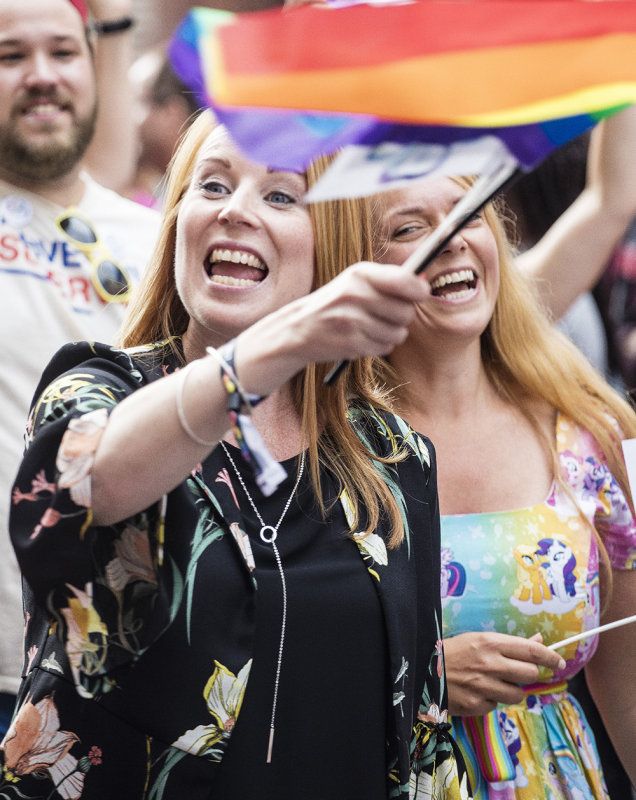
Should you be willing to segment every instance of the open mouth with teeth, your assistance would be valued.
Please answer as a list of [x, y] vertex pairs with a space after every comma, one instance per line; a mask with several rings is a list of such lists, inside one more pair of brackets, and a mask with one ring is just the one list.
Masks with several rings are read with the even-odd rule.
[[70, 111], [71, 106], [56, 95], [44, 95], [35, 93], [29, 95], [18, 108], [20, 115], [24, 117], [38, 119], [49, 119], [61, 113]]
[[239, 250], [222, 249], [216, 248], [210, 253], [206, 265], [206, 271], [211, 282], [231, 286], [254, 286], [263, 281], [268, 271], [266, 265], [256, 256], [250, 252]]
[[32, 104], [22, 110], [23, 115], [46, 116], [50, 116], [66, 109], [60, 104], [49, 102], [39, 102], [41, 103]]
[[457, 271], [441, 275], [434, 279], [431, 283], [431, 288], [433, 296], [453, 299], [461, 299], [471, 294], [475, 290], [477, 281], [475, 274], [471, 269], [463, 269]]

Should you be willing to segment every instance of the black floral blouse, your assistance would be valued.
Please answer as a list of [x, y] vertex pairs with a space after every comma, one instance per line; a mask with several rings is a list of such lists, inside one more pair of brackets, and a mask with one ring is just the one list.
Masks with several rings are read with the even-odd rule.
[[[186, 480], [151, 508], [114, 526], [98, 527], [91, 525], [91, 469], [96, 449], [113, 407], [139, 387], [177, 369], [180, 361], [166, 344], [126, 351], [85, 342], [66, 346], [53, 359], [42, 378], [29, 422], [29, 444], [13, 489], [10, 531], [24, 578], [25, 618], [25, 667], [16, 713], [0, 750], [2, 766], [0, 798], [33, 798], [175, 800], [208, 798], [238, 720], [252, 665], [258, 587], [252, 548], [246, 529], [247, 504], [219, 446]], [[350, 407], [350, 424], [371, 451], [387, 455], [404, 446], [408, 457], [391, 467], [374, 462], [397, 500], [406, 525], [401, 547], [387, 550], [383, 526], [366, 538], [348, 530], [379, 597], [388, 650], [387, 662], [386, 798], [466, 798], [470, 795], [466, 775], [446, 722], [446, 695], [440, 627], [440, 546], [434, 453], [429, 441], [413, 432], [400, 418], [366, 407]], [[351, 519], [344, 494], [332, 513], [331, 526]], [[340, 794], [334, 785], [332, 799], [357, 800]], [[140, 469], [153, 469], [140, 452]], [[364, 741], [365, 721], [360, 722], [360, 739]]]

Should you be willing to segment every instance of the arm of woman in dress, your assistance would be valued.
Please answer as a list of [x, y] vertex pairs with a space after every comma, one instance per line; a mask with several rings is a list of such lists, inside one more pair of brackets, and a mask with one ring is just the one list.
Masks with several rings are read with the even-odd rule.
[[[95, 37], [95, 66], [97, 82], [98, 114], [95, 134], [86, 153], [84, 161], [87, 170], [94, 179], [106, 187], [119, 191], [129, 185], [135, 170], [137, 155], [137, 141], [135, 117], [131, 110], [134, 106], [134, 91], [128, 76], [128, 71], [133, 60], [133, 28]], [[97, 22], [113, 22], [132, 16], [132, 0], [86, 0], [91, 19]]]
[[444, 639], [444, 648], [448, 696], [448, 710], [451, 715], [462, 716], [472, 716], [483, 715], [493, 710], [499, 702], [507, 705], [520, 702], [524, 696], [523, 685], [535, 684], [539, 678], [539, 665], [554, 670], [565, 669], [565, 663], [560, 655], [544, 646], [540, 634], [527, 638], [493, 632], [469, 632]]
[[603, 272], [614, 248], [624, 233], [636, 211], [636, 159], [633, 154], [636, 144], [636, 104], [603, 121], [592, 132], [589, 149], [586, 186], [580, 195], [552, 226], [537, 244], [518, 256], [517, 263], [525, 272], [536, 280], [540, 295], [555, 319], [559, 318], [579, 295], [593, 287]]
[[[633, 625], [626, 625], [600, 634], [598, 646], [595, 654], [585, 669], [589, 689], [616, 751], [633, 785], [636, 786], [636, 634]], [[614, 570], [614, 583], [610, 605], [602, 619], [603, 623], [629, 616], [636, 612], [636, 570]]]
[[[230, 427], [226, 407], [227, 397], [220, 379], [218, 362], [210, 356], [194, 360], [188, 372], [182, 370], [135, 391], [114, 408], [98, 445], [91, 473], [92, 522], [96, 525], [113, 524], [149, 507], [186, 478], [196, 464], [205, 458]], [[426, 296], [425, 283], [395, 267], [379, 270], [375, 264], [358, 264], [349, 268], [327, 285], [305, 297], [296, 300], [260, 320], [238, 336], [235, 354], [236, 372], [245, 390], [250, 393], [268, 395], [280, 387], [308, 364], [386, 354], [406, 338], [408, 327], [414, 315], [414, 303]], [[179, 399], [187, 423], [196, 436], [209, 444], [199, 444], [185, 432], [176, 411]]]

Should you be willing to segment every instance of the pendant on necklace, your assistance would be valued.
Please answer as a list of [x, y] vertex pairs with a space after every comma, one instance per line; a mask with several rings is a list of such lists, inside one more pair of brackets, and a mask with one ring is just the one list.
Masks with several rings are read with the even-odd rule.
[[272, 758], [279, 685], [286, 633], [287, 613], [287, 586], [280, 554], [276, 542], [279, 527], [282, 523], [300, 483], [305, 464], [305, 455], [304, 448], [301, 454], [299, 469], [294, 487], [286, 502], [278, 522], [275, 526], [265, 524], [263, 519], [247, 488], [243, 479], [233, 459], [224, 442], [222, 440], [221, 445], [229, 462], [232, 467], [261, 526], [259, 533], [260, 539], [267, 544], [271, 544], [281, 580], [282, 594], [282, 607], [281, 630], [275, 676], [269, 739], [266, 759], [266, 763], [270, 763]]
[[277, 538], [277, 530], [274, 526], [268, 525], [264, 525], [261, 529], [259, 535], [261, 539], [264, 543], [270, 544], [275, 542]]

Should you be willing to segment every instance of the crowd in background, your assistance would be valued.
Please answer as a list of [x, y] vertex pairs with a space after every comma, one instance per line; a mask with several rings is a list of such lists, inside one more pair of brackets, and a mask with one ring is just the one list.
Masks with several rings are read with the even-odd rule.
[[[74, 56], [86, 66], [94, 57], [95, 77], [92, 72], [68, 72], [72, 89], [58, 89], [43, 60], [30, 86], [16, 89], [9, 102], [18, 105], [26, 118], [30, 113], [46, 113], [41, 110], [49, 102], [61, 106], [68, 90], [82, 115], [77, 140], [52, 152], [21, 151], [17, 136], [1, 141], [6, 160], [0, 162], [1, 258], [4, 291], [0, 294], [0, 306], [4, 321], [4, 367], [0, 387], [7, 399], [7, 414], [1, 429], [5, 456], [0, 476], [8, 485], [16, 473], [26, 417], [37, 384], [42, 395], [32, 408], [27, 430], [29, 439], [37, 441], [38, 426], [45, 430], [20, 469], [32, 479], [31, 492], [16, 486], [10, 499], [7, 491], [0, 504], [0, 512], [8, 518], [8, 504], [12, 502], [15, 529], [21, 531], [13, 536], [22, 567], [30, 575], [26, 595], [26, 643], [22, 652], [22, 620], [19, 612], [20, 576], [12, 554], [5, 526], [0, 531], [6, 540], [0, 547], [3, 557], [0, 593], [5, 634], [0, 644], [0, 713], [3, 730], [8, 730], [18, 695], [21, 708], [18, 723], [10, 730], [4, 748], [4, 782], [10, 782], [17, 775], [23, 779], [22, 788], [30, 790], [29, 780], [35, 778], [33, 792], [44, 773], [60, 790], [61, 797], [80, 798], [85, 780], [95, 787], [97, 767], [102, 764], [100, 747], [89, 749], [79, 760], [69, 753], [81, 737], [59, 728], [58, 707], [65, 709], [79, 728], [99, 730], [101, 722], [90, 722], [87, 699], [105, 695], [124, 673], [127, 657], [144, 665], [128, 687], [128, 696], [140, 701], [134, 712], [124, 707], [115, 694], [109, 711], [121, 722], [127, 713], [137, 714], [143, 722], [150, 716], [167, 737], [174, 733], [152, 710], [153, 698], [143, 694], [156, 676], [167, 693], [174, 673], [156, 670], [156, 662], [142, 659], [147, 648], [170, 662], [170, 637], [176, 627], [188, 627], [196, 641], [206, 641], [206, 605], [196, 591], [183, 620], [174, 611], [181, 602], [182, 585], [195, 580], [190, 570], [197, 571], [194, 559], [179, 577], [176, 567], [167, 584], [150, 569], [149, 560], [163, 565], [163, 537], [168, 530], [168, 537], [176, 530], [171, 514], [166, 512], [166, 505], [157, 504], [157, 515], [146, 516], [146, 507], [135, 494], [129, 497], [122, 478], [116, 482], [117, 492], [126, 495], [126, 522], [109, 513], [108, 491], [96, 480], [96, 496], [103, 500], [87, 517], [84, 480], [92, 469], [95, 455], [81, 449], [96, 446], [106, 423], [97, 414], [96, 428], [84, 429], [77, 422], [88, 411], [109, 409], [111, 401], [103, 401], [108, 393], [121, 393], [132, 422], [119, 428], [110, 424], [108, 436], [119, 430], [116, 442], [124, 453], [124, 444], [129, 439], [145, 443], [152, 439], [152, 429], [163, 420], [165, 400], [176, 403], [178, 425], [166, 434], [174, 438], [173, 468], [177, 472], [187, 466], [174, 454], [182, 451], [195, 464], [197, 459], [208, 466], [179, 485], [173, 507], [189, 519], [200, 501], [192, 502], [192, 482], [199, 480], [199, 490], [211, 497], [216, 489], [209, 486], [224, 481], [232, 489], [230, 474], [235, 473], [256, 515], [250, 522], [262, 537], [268, 528], [276, 533], [288, 510], [293, 519], [295, 504], [289, 506], [298, 488], [305, 498], [302, 514], [308, 515], [312, 491], [331, 510], [337, 498], [320, 494], [320, 479], [326, 466], [340, 476], [332, 450], [318, 457], [318, 413], [312, 408], [315, 400], [320, 408], [319, 381], [308, 365], [319, 359], [308, 345], [299, 356], [296, 371], [279, 354], [278, 370], [266, 377], [257, 369], [256, 376], [273, 392], [277, 412], [257, 411], [257, 418], [265, 421], [277, 457], [291, 467], [290, 472], [298, 478], [285, 488], [291, 490], [287, 504], [264, 506], [279, 522], [275, 527], [265, 525], [250, 496], [255, 487], [248, 481], [246, 486], [229, 452], [209, 449], [216, 444], [217, 430], [204, 426], [202, 414], [184, 387], [188, 381], [207, 390], [212, 370], [201, 343], [208, 337], [217, 348], [224, 341], [223, 334], [197, 318], [196, 289], [188, 286], [188, 280], [179, 283], [178, 268], [188, 264], [186, 249], [179, 249], [178, 242], [196, 246], [196, 210], [181, 224], [181, 201], [193, 193], [191, 180], [203, 168], [199, 165], [206, 148], [235, 164], [237, 186], [250, 185], [259, 168], [239, 156], [231, 143], [216, 133], [209, 112], [202, 115], [189, 88], [176, 76], [166, 55], [166, 43], [186, 11], [195, 4], [175, 0], [54, 0], [72, 27], [79, 11], [83, 23], [91, 23], [95, 33], [92, 45], [82, 39], [71, 39], [71, 49], [78, 48]], [[442, 576], [459, 569], [457, 551], [467, 546], [465, 534], [461, 531], [461, 517], [470, 516], [473, 532], [491, 524], [486, 500], [471, 505], [469, 491], [459, 500], [460, 490], [450, 500], [451, 488], [470, 478], [470, 470], [455, 469], [457, 462], [467, 463], [460, 455], [465, 448], [496, 464], [497, 491], [488, 496], [495, 513], [516, 507], [518, 498], [527, 496], [517, 486], [525, 480], [533, 490], [553, 475], [553, 465], [561, 461], [563, 469], [572, 471], [563, 489], [557, 482], [537, 519], [554, 512], [564, 531], [579, 524], [564, 511], [571, 494], [581, 491], [581, 507], [592, 502], [589, 481], [595, 481], [594, 514], [601, 515], [609, 531], [610, 556], [601, 554], [602, 565], [615, 573], [615, 586], [628, 587], [624, 574], [631, 563], [633, 544], [625, 544], [636, 531], [615, 442], [612, 444], [611, 426], [594, 404], [601, 397], [624, 431], [632, 433], [632, 414], [619, 398], [628, 398], [636, 388], [636, 249], [633, 216], [636, 213], [636, 159], [630, 159], [635, 125], [629, 115], [596, 129], [559, 151], [534, 172], [505, 192], [506, 210], [490, 211], [464, 237], [475, 251], [483, 251], [486, 274], [490, 260], [501, 271], [502, 288], [491, 291], [491, 312], [496, 321], [496, 333], [474, 339], [487, 342], [479, 351], [472, 347], [470, 360], [461, 355], [452, 333], [434, 334], [434, 340], [444, 352], [444, 362], [418, 355], [426, 350], [417, 337], [420, 336], [423, 343], [430, 331], [420, 319], [421, 331], [415, 322], [405, 342], [392, 342], [393, 356], [387, 361], [386, 369], [372, 366], [388, 385], [393, 384], [393, 402], [405, 419], [433, 442], [442, 456], [439, 475], [442, 520]], [[481, 781], [480, 800], [518, 796], [510, 793], [512, 780], [541, 783], [536, 772], [540, 759], [524, 751], [522, 760], [512, 758], [507, 778], [490, 774], [478, 758], [467, 754], [479, 749], [472, 739], [469, 723], [462, 727], [457, 720], [453, 729], [465, 758], [468, 774], [460, 757], [456, 768], [454, 752], [446, 737], [446, 710], [432, 721], [433, 707], [436, 715], [446, 701], [445, 677], [448, 679], [448, 713], [459, 719], [485, 715], [493, 697], [474, 693], [467, 703], [461, 691], [460, 672], [491, 678], [491, 666], [482, 667], [467, 655], [473, 645], [460, 624], [462, 603], [443, 582], [442, 606], [454, 608], [456, 627], [445, 617], [442, 626], [436, 597], [422, 598], [421, 618], [426, 619], [426, 630], [418, 631], [417, 636], [426, 634], [419, 646], [431, 648], [430, 674], [419, 669], [417, 687], [412, 682], [407, 693], [410, 702], [423, 691], [429, 702], [425, 715], [421, 705], [418, 720], [432, 726], [425, 735], [437, 736], [436, 757], [446, 770], [454, 789], [445, 796], [466, 798], [466, 773], [474, 789]], [[479, 640], [491, 653], [507, 658], [511, 639], [523, 642], [524, 652], [514, 654], [527, 667], [527, 662], [570, 679], [570, 688], [583, 706], [599, 743], [604, 778], [593, 759], [588, 763], [586, 729], [576, 718], [567, 698], [560, 698], [561, 684], [531, 696], [532, 703], [520, 711], [509, 713], [505, 721], [525, 730], [541, 719], [554, 694], [563, 709], [556, 722], [551, 719], [545, 725], [569, 726], [580, 752], [576, 754], [587, 770], [585, 778], [593, 794], [579, 796], [595, 800], [604, 796], [603, 779], [613, 800], [625, 800], [631, 783], [606, 733], [583, 676], [583, 656], [577, 651], [576, 659], [563, 661], [550, 654], [528, 629], [526, 639], [496, 633], [491, 638]], [[389, 303], [397, 300], [385, 286], [376, 286], [372, 271], [347, 271], [346, 277], [329, 282], [344, 264], [329, 267], [323, 254], [349, 235], [349, 242], [341, 246], [350, 255], [349, 263], [365, 260], [399, 264], [408, 253], [409, 243], [419, 237], [417, 221], [408, 230], [389, 222], [403, 214], [404, 195], [383, 197], [374, 208], [363, 203], [347, 212], [348, 228], [341, 222], [331, 229], [299, 214], [287, 227], [292, 230], [295, 219], [306, 234], [313, 225], [320, 286], [371, 287]], [[531, 319], [535, 301], [525, 304], [513, 299], [513, 255], [518, 269], [534, 284], [542, 304], [556, 325], [578, 346], [574, 354], [550, 326], [542, 328], [543, 321], [524, 329], [554, 353], [537, 355], [537, 379], [528, 376], [517, 362], [523, 361], [522, 353], [530, 354], [505, 336], [515, 327], [500, 309], [517, 303], [517, 320]], [[103, 620], [94, 619], [92, 589], [85, 591], [79, 577], [85, 575], [86, 555], [70, 557], [73, 585], [69, 582], [63, 592], [51, 576], [60, 553], [72, 534], [89, 541], [100, 526], [120, 527], [121, 540], [93, 553], [103, 584], [115, 589], [104, 605], [108, 610]], [[391, 510], [394, 536], [398, 516], [388, 495], [373, 482], [379, 479], [358, 463], [355, 448], [345, 437], [340, 442], [341, 428], [329, 429], [336, 443], [348, 448], [358, 472], [345, 472], [344, 482], [354, 499], [353, 506], [363, 519], [366, 512], [378, 525], [375, 531], [387, 523], [375, 519], [374, 491]], [[483, 428], [490, 424], [496, 433], [480, 440], [481, 432], [473, 428], [463, 437], [457, 435], [462, 419], [460, 403], [452, 426], [446, 428], [444, 402], [435, 404], [440, 386], [444, 386], [447, 396], [467, 396], [484, 401]], [[289, 286], [278, 288], [285, 301], [305, 303], [307, 325], [313, 324], [324, 350], [331, 346], [334, 356], [349, 356], [341, 350], [345, 344], [332, 342], [325, 333], [324, 309], [306, 298], [310, 288], [315, 288], [301, 269]], [[360, 396], [383, 410], [379, 418], [391, 442], [401, 430], [396, 419], [382, 406], [385, 401], [371, 389], [367, 361], [343, 391], [340, 405], [325, 401], [337, 420], [345, 405], [345, 396]], [[187, 772], [173, 751], [147, 741], [148, 752], [152, 751], [152, 779], [164, 786], [178, 786], [182, 769]], [[110, 729], [109, 745], [114, 749], [129, 740], [131, 781], [143, 786], [142, 766], [146, 757], [143, 741], [124, 726]], [[413, 476], [425, 467], [427, 484], [435, 479], [435, 459], [427, 438], [418, 442], [419, 454], [415, 452], [396, 470], [399, 480], [410, 488]], [[95, 656], [94, 673], [71, 654], [61, 667], [58, 648], [63, 635], [72, 641], [80, 632], [86, 633], [100, 655]], [[234, 674], [213, 658], [217, 668], [205, 689], [206, 700], [213, 709], [216, 681], [229, 681], [219, 691], [244, 692], [248, 672]], [[189, 755], [214, 752], [216, 733], [192, 726], [175, 744]], [[94, 341], [111, 344], [115, 340], [128, 347], [144, 347], [166, 337], [178, 340], [176, 347], [164, 343], [152, 358], [133, 352], [134, 358], [124, 361], [118, 351], [92, 344]], [[413, 740], [410, 756], [397, 745], [389, 780], [405, 779], [408, 785], [408, 769], [413, 770], [414, 752], [425, 747], [422, 738]], [[440, 207], [450, 205], [467, 188], [461, 182], [454, 186], [449, 178], [436, 187], [432, 196], [438, 205], [429, 213], [437, 216]], [[259, 342], [258, 332], [271, 321], [228, 322], [223, 330], [253, 343]], [[556, 388], [550, 395], [552, 377], [557, 387], [562, 376], [557, 375], [559, 363], [567, 366], [564, 378], [586, 388], [576, 396], [583, 408], [578, 416], [572, 396], [564, 399]], [[607, 676], [612, 673], [609, 654], [588, 670], [596, 697], [603, 699]], [[454, 291], [471, 293], [475, 278], [452, 272], [434, 291], [451, 294]], [[139, 479], [140, 496], [148, 498], [148, 508], [155, 495], [167, 497], [171, 478], [157, 477], [157, 483]], [[381, 661], [374, 638], [361, 635], [353, 619], [347, 622], [347, 633], [358, 645], [368, 648], [369, 657]], [[132, 455], [104, 459], [100, 473], [107, 485], [113, 474], [135, 461]], [[62, 738], [56, 752], [38, 762], [35, 754], [45, 730]], [[603, 708], [603, 717], [625, 763], [625, 741], [616, 732], [617, 709]], [[190, 687], [183, 687], [184, 706], [174, 708], [173, 725], [183, 724], [185, 730], [196, 717], [181, 712], [191, 710]], [[230, 280], [252, 280], [252, 270], [263, 270], [253, 255], [244, 255], [236, 276], [230, 271]], [[15, 40], [22, 36], [20, 14], [9, 0], [0, 0], [0, 14], [17, 30]], [[435, 654], [436, 641], [429, 636], [438, 623], [450, 643], [445, 674], [440, 653]], [[565, 614], [577, 615], [572, 606], [573, 585], [563, 585], [563, 597], [553, 585], [550, 599], [566, 608]], [[236, 756], [225, 761], [226, 771], [219, 773], [222, 794], [241, 772]], [[611, 653], [612, 660], [621, 665], [632, 652], [618, 635], [605, 652]], [[86, 340], [92, 343], [64, 350], [40, 384], [40, 375], [52, 354], [66, 342]], [[337, 768], [344, 783], [366, 772], [364, 759]], [[145, 396], [151, 399], [150, 411], [134, 410], [134, 405], [126, 402], [144, 382]], [[182, 147], [170, 182], [167, 181], [167, 168], [182, 133], [191, 128], [194, 132]], [[121, 334], [125, 305], [122, 300], [130, 300], [133, 284], [145, 285]], [[382, 562], [376, 551], [369, 549], [379, 534], [371, 533], [368, 544], [358, 545], [364, 559], [378, 568]], [[138, 580], [155, 587], [147, 596], [143, 592], [126, 608], [123, 600], [132, 597], [128, 585]], [[55, 284], [59, 298], [53, 302], [41, 292], [42, 282], [32, 280], [36, 274], [48, 274], [48, 282]], [[561, 427], [557, 429], [557, 445], [551, 451], [555, 463], [545, 465], [545, 441], [551, 442], [555, 414]], [[230, 200], [217, 219], [232, 225], [232, 219], [243, 219], [244, 210], [236, 209]], [[556, 558], [568, 554], [554, 549], [560, 544], [554, 532], [537, 544]], [[37, 40], [36, 12], [23, 33], [36, 54], [41, 43]], [[524, 451], [524, 467], [510, 461], [510, 438], [518, 436], [517, 447]], [[291, 657], [311, 672], [312, 651], [302, 653], [291, 645]], [[68, 683], [74, 683], [81, 702], [64, 695], [57, 678], [58, 671]], [[230, 715], [230, 699], [223, 697], [225, 733], [230, 733], [239, 709]], [[569, 447], [589, 470], [583, 492]], [[115, 792], [121, 787], [121, 777], [104, 769], [104, 786]], [[280, 422], [283, 410], [293, 421], [290, 440], [278, 446], [285, 428]], [[38, 472], [40, 462], [64, 476], [57, 487], [47, 482], [44, 468]], [[589, 445], [586, 430], [605, 443], [611, 470], [595, 445]], [[352, 344], [352, 359], [384, 354], [377, 343], [359, 353]], [[237, 738], [237, 753], [248, 753], [256, 741], [242, 733]], [[519, 667], [506, 674], [508, 684], [531, 683]], [[392, 465], [396, 454], [385, 441], [372, 445]], [[139, 544], [139, 533], [145, 529], [153, 530], [152, 553]], [[594, 585], [580, 586], [595, 614], [598, 611]], [[268, 4], [214, 4], [235, 11], [255, 10]], [[52, 14], [45, 0], [29, 0], [44, 20]], [[524, 559], [536, 557], [538, 550], [531, 553], [519, 545], [520, 570], [515, 575], [531, 575], [523, 570]], [[369, 790], [365, 797], [375, 796], [379, 775], [374, 772], [366, 774]], [[363, 440], [375, 423], [365, 418], [363, 413], [357, 435]], [[430, 405], [403, 386], [427, 386], [423, 392], [430, 394]], [[169, 639], [159, 637], [154, 604], [159, 607], [169, 598], [166, 608], [161, 608], [160, 622]], [[265, 770], [261, 780], [272, 781], [272, 774], [288, 788], [289, 776]], [[312, 256], [294, 240], [300, 264], [310, 264]], [[580, 350], [614, 390], [579, 361]], [[286, 579], [278, 557], [267, 566], [278, 577], [279, 570], [284, 589]], [[282, 718], [288, 721], [290, 731], [301, 721], [283, 706]], [[230, 363], [224, 378], [235, 378], [231, 352], [221, 357], [222, 364]], [[249, 790], [261, 778], [241, 776], [237, 785]], [[176, 248], [177, 286], [172, 286], [171, 248]], [[414, 190], [409, 203], [414, 208], [434, 201], [422, 198]], [[294, 755], [295, 742], [283, 733], [281, 748]], [[212, 396], [216, 404], [205, 413], [222, 417], [221, 397]], [[15, 336], [16, 319], [29, 318], [28, 330]], [[395, 728], [398, 742], [409, 726], [396, 717]], [[232, 194], [224, 185], [211, 190], [216, 203], [223, 199], [219, 195]], [[75, 276], [62, 286], [62, 278], [50, 277], [69, 273], [68, 268], [78, 266]], [[340, 568], [351, 570], [347, 554], [335, 553]], [[226, 653], [227, 642], [221, 635], [208, 652], [217, 654], [217, 645]], [[289, 329], [278, 322], [272, 325], [284, 343]], [[485, 382], [490, 386], [481, 398], [479, 390], [473, 394], [469, 376], [477, 375], [474, 385], [482, 390]], [[509, 227], [516, 250], [508, 250], [503, 227]], [[418, 765], [422, 776], [435, 775], [430, 762]], [[529, 592], [547, 591], [536, 583], [536, 573], [526, 587]], [[363, 708], [362, 688], [350, 686], [346, 691], [354, 694]], [[302, 367], [305, 388], [290, 377]], [[47, 442], [47, 437], [60, 436], [59, 453]], [[415, 521], [421, 511], [409, 503], [404, 506]], [[193, 516], [191, 536], [193, 541], [202, 533]], [[51, 506], [40, 518], [38, 508], [44, 497]], [[103, 654], [104, 663], [97, 663], [101, 657], [102, 641], [108, 639], [111, 648]], [[251, 571], [249, 545], [241, 544], [246, 562]], [[430, 529], [432, 547], [439, 546], [434, 523]], [[576, 553], [580, 566], [587, 557], [584, 546]], [[451, 243], [444, 252], [450, 258], [460, 245]], [[298, 454], [308, 446], [307, 472], [302, 483], [306, 457]], [[196, 419], [195, 429], [204, 432], [203, 438], [192, 430], [187, 420]], [[375, 683], [364, 684], [364, 691], [379, 691]], [[85, 380], [83, 372], [72, 373], [80, 368], [95, 371]], [[137, 479], [133, 466], [127, 474], [132, 485]], [[453, 363], [462, 378], [452, 382]], [[264, 694], [262, 673], [254, 681]], [[518, 598], [521, 610], [524, 602], [531, 602], [522, 592]], [[516, 398], [516, 393], [533, 395], [531, 401]], [[363, 501], [360, 509], [354, 505], [358, 490]], [[297, 311], [287, 311], [287, 305], [281, 309], [296, 321]], [[388, 587], [394, 578], [390, 569], [385, 572]], [[196, 670], [203, 674], [209, 665], [197, 663]], [[24, 659], [25, 677], [21, 687], [18, 685]], [[51, 685], [33, 676], [46, 673]], [[229, 527], [240, 543], [241, 529]], [[502, 586], [504, 572], [510, 566], [502, 556]], [[504, 523], [514, 532], [518, 522], [515, 520]], [[409, 795], [404, 783], [396, 797]], [[233, 517], [224, 505], [223, 522]], [[143, 277], [150, 263], [154, 278]], [[410, 574], [394, 567], [401, 580]], [[278, 634], [270, 625], [268, 633], [273, 641]], [[502, 361], [510, 354], [510, 363], [500, 371]], [[397, 617], [389, 621], [402, 634]], [[329, 727], [316, 725], [325, 738]], [[202, 651], [193, 645], [194, 662]], [[296, 184], [285, 184], [293, 197]], [[205, 796], [207, 776], [202, 780], [202, 797]], [[505, 476], [517, 475], [509, 487]], [[272, 357], [263, 341], [265, 359]], [[290, 623], [299, 635], [300, 622]], [[303, 769], [312, 771], [314, 764], [303, 764]], [[18, 135], [23, 121], [14, 122]], [[408, 524], [402, 533], [409, 542]], [[372, 489], [360, 487], [370, 479]], [[519, 700], [509, 700], [510, 707], [519, 705]], [[426, 574], [420, 563], [418, 578]], [[244, 633], [236, 636], [244, 647]], [[371, 232], [382, 232], [381, 242]], [[232, 469], [222, 472], [226, 460]], [[231, 593], [223, 597], [230, 607]], [[282, 630], [280, 660], [286, 624]], [[63, 430], [69, 421], [70, 437]], [[213, 463], [217, 478], [210, 478]], [[177, 297], [185, 297], [184, 310]], [[396, 554], [407, 545], [398, 543]], [[66, 59], [54, 52], [52, 59]], [[493, 393], [488, 381], [499, 388]], [[339, 732], [345, 741], [347, 728]], [[113, 419], [121, 420], [118, 408]], [[433, 506], [438, 500], [426, 496]], [[330, 656], [336, 660], [335, 644]], [[379, 740], [375, 742], [376, 752], [380, 752]], [[406, 670], [398, 678], [406, 681]], [[336, 669], [333, 674], [334, 683], [339, 675]], [[177, 563], [180, 554], [171, 553]], [[481, 576], [469, 576], [475, 583]], [[0, 784], [0, 798], [6, 784]], [[356, 661], [352, 651], [350, 666]], [[406, 306], [404, 295], [398, 301]], [[289, 550], [284, 558], [295, 556]], [[164, 594], [155, 591], [160, 584]], [[103, 603], [103, 590], [97, 591]], [[335, 713], [337, 702], [329, 709]], [[322, 535], [317, 527], [316, 540]], [[622, 608], [619, 596], [616, 608]]]

